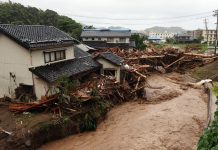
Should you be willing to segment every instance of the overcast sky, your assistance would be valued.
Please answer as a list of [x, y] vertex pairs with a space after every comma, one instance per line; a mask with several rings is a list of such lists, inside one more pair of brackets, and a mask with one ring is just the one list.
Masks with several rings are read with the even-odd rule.
[[[62, 15], [65, 15], [72, 18], [77, 21], [84, 24], [93, 25], [97, 27], [120, 26], [132, 29], [142, 30], [149, 27], [156, 26], [163, 26], [167, 27], [174, 26], [178, 26], [182, 27], [186, 29], [190, 29], [205, 28], [203, 21], [205, 17], [208, 19], [208, 24], [210, 28], [215, 28], [216, 18], [212, 16], [214, 10], [218, 8], [218, 0], [10, 0], [13, 2], [17, 2], [22, 4], [26, 6], [31, 6], [39, 8], [43, 10], [50, 9], [55, 11]], [[7, 0], [0, 0], [1, 1], [9, 1]]]

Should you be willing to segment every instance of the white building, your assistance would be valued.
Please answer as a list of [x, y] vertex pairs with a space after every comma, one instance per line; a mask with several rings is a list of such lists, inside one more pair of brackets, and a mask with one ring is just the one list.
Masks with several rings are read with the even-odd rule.
[[[4, 25], [0, 24], [0, 53], [1, 51], [0, 60], [0, 97], [6, 96], [13, 97], [15, 96], [15, 89], [18, 87], [25, 87], [32, 88], [33, 92], [39, 99], [41, 96], [53, 94], [57, 92], [53, 85], [58, 78], [62, 76], [72, 77], [92, 71], [100, 70], [103, 64], [99, 64], [101, 63], [94, 61], [91, 56], [87, 55], [83, 57], [75, 58], [74, 53], [74, 45], [76, 40], [70, 37], [70, 36], [56, 28], [51, 26], [33, 25]], [[77, 53], [77, 55], [81, 55], [83, 53]]]
[[208, 39], [208, 44], [210, 45], [215, 44], [216, 38], [216, 30], [208, 30], [208, 32], [205, 30], [203, 30], [202, 34], [203, 38], [203, 42], [207, 42], [207, 37]]
[[166, 39], [171, 38], [173, 38], [175, 34], [174, 33], [164, 32], [154, 32], [153, 31], [149, 32], [148, 36], [149, 35], [148, 39], [152, 41], [156, 41], [159, 42], [157, 43], [166, 42]]

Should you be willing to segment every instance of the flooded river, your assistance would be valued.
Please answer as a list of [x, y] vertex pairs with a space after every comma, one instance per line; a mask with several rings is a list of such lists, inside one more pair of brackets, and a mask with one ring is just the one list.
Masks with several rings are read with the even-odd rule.
[[171, 99], [159, 103], [149, 104], [139, 104], [136, 102], [131, 102], [115, 107], [109, 112], [106, 120], [99, 125], [96, 131], [92, 132], [88, 132], [68, 137], [67, 138], [49, 143], [41, 147], [40, 150], [196, 150], [196, 145], [203, 130], [207, 118], [206, 96], [201, 89], [195, 89], [191, 88], [185, 89], [181, 89], [181, 86], [170, 82], [161, 77], [157, 76], [150, 84], [157, 85], [165, 85], [165, 89], [160, 90], [162, 91], [154, 90], [148, 91], [148, 96], [160, 95], [165, 93], [165, 96], [171, 92], [178, 94]]

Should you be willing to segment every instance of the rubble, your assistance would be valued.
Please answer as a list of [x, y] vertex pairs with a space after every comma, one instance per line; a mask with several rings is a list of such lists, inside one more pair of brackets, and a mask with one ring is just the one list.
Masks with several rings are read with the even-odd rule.
[[197, 66], [201, 66], [211, 62], [217, 59], [218, 58], [217, 56], [200, 54], [187, 53], [183, 52], [178, 49], [174, 48], [166, 48], [161, 51], [158, 51], [154, 49], [152, 49], [149, 51], [143, 51], [135, 50], [129, 51], [117, 48], [111, 48], [109, 49], [104, 49], [100, 51], [93, 54], [94, 56], [97, 53], [105, 52], [105, 51], [114, 53], [124, 59], [124, 61], [131, 69], [131, 67], [142, 73], [147, 73], [152, 70], [153, 72], [153, 70], [160, 71], [156, 68], [162, 67], [162, 73], [175, 71], [180, 73], [186, 71], [187, 69], [191, 69], [197, 67]]

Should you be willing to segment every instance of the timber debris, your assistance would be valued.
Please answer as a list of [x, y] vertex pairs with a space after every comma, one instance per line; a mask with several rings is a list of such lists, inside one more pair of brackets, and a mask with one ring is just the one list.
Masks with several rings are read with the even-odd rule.
[[[212, 62], [218, 58], [218, 56], [210, 55], [198, 54], [182, 52], [178, 49], [174, 48], [166, 48], [161, 51], [158, 51], [154, 49], [152, 49], [148, 51], [144, 51], [134, 50], [128, 51], [123, 49], [115, 48], [112, 48], [108, 49], [104, 49], [99, 52], [100, 54], [102, 51], [111, 52], [119, 56], [124, 59], [125, 64], [128, 64], [128, 66], [133, 68], [142, 73], [148, 73], [152, 71], [156, 70], [163, 73], [168, 72], [176, 71], [181, 73], [186, 71], [187, 69], [191, 69], [197, 67], [197, 66], [201, 66], [206, 64]], [[95, 55], [97, 54], [92, 54]]]

